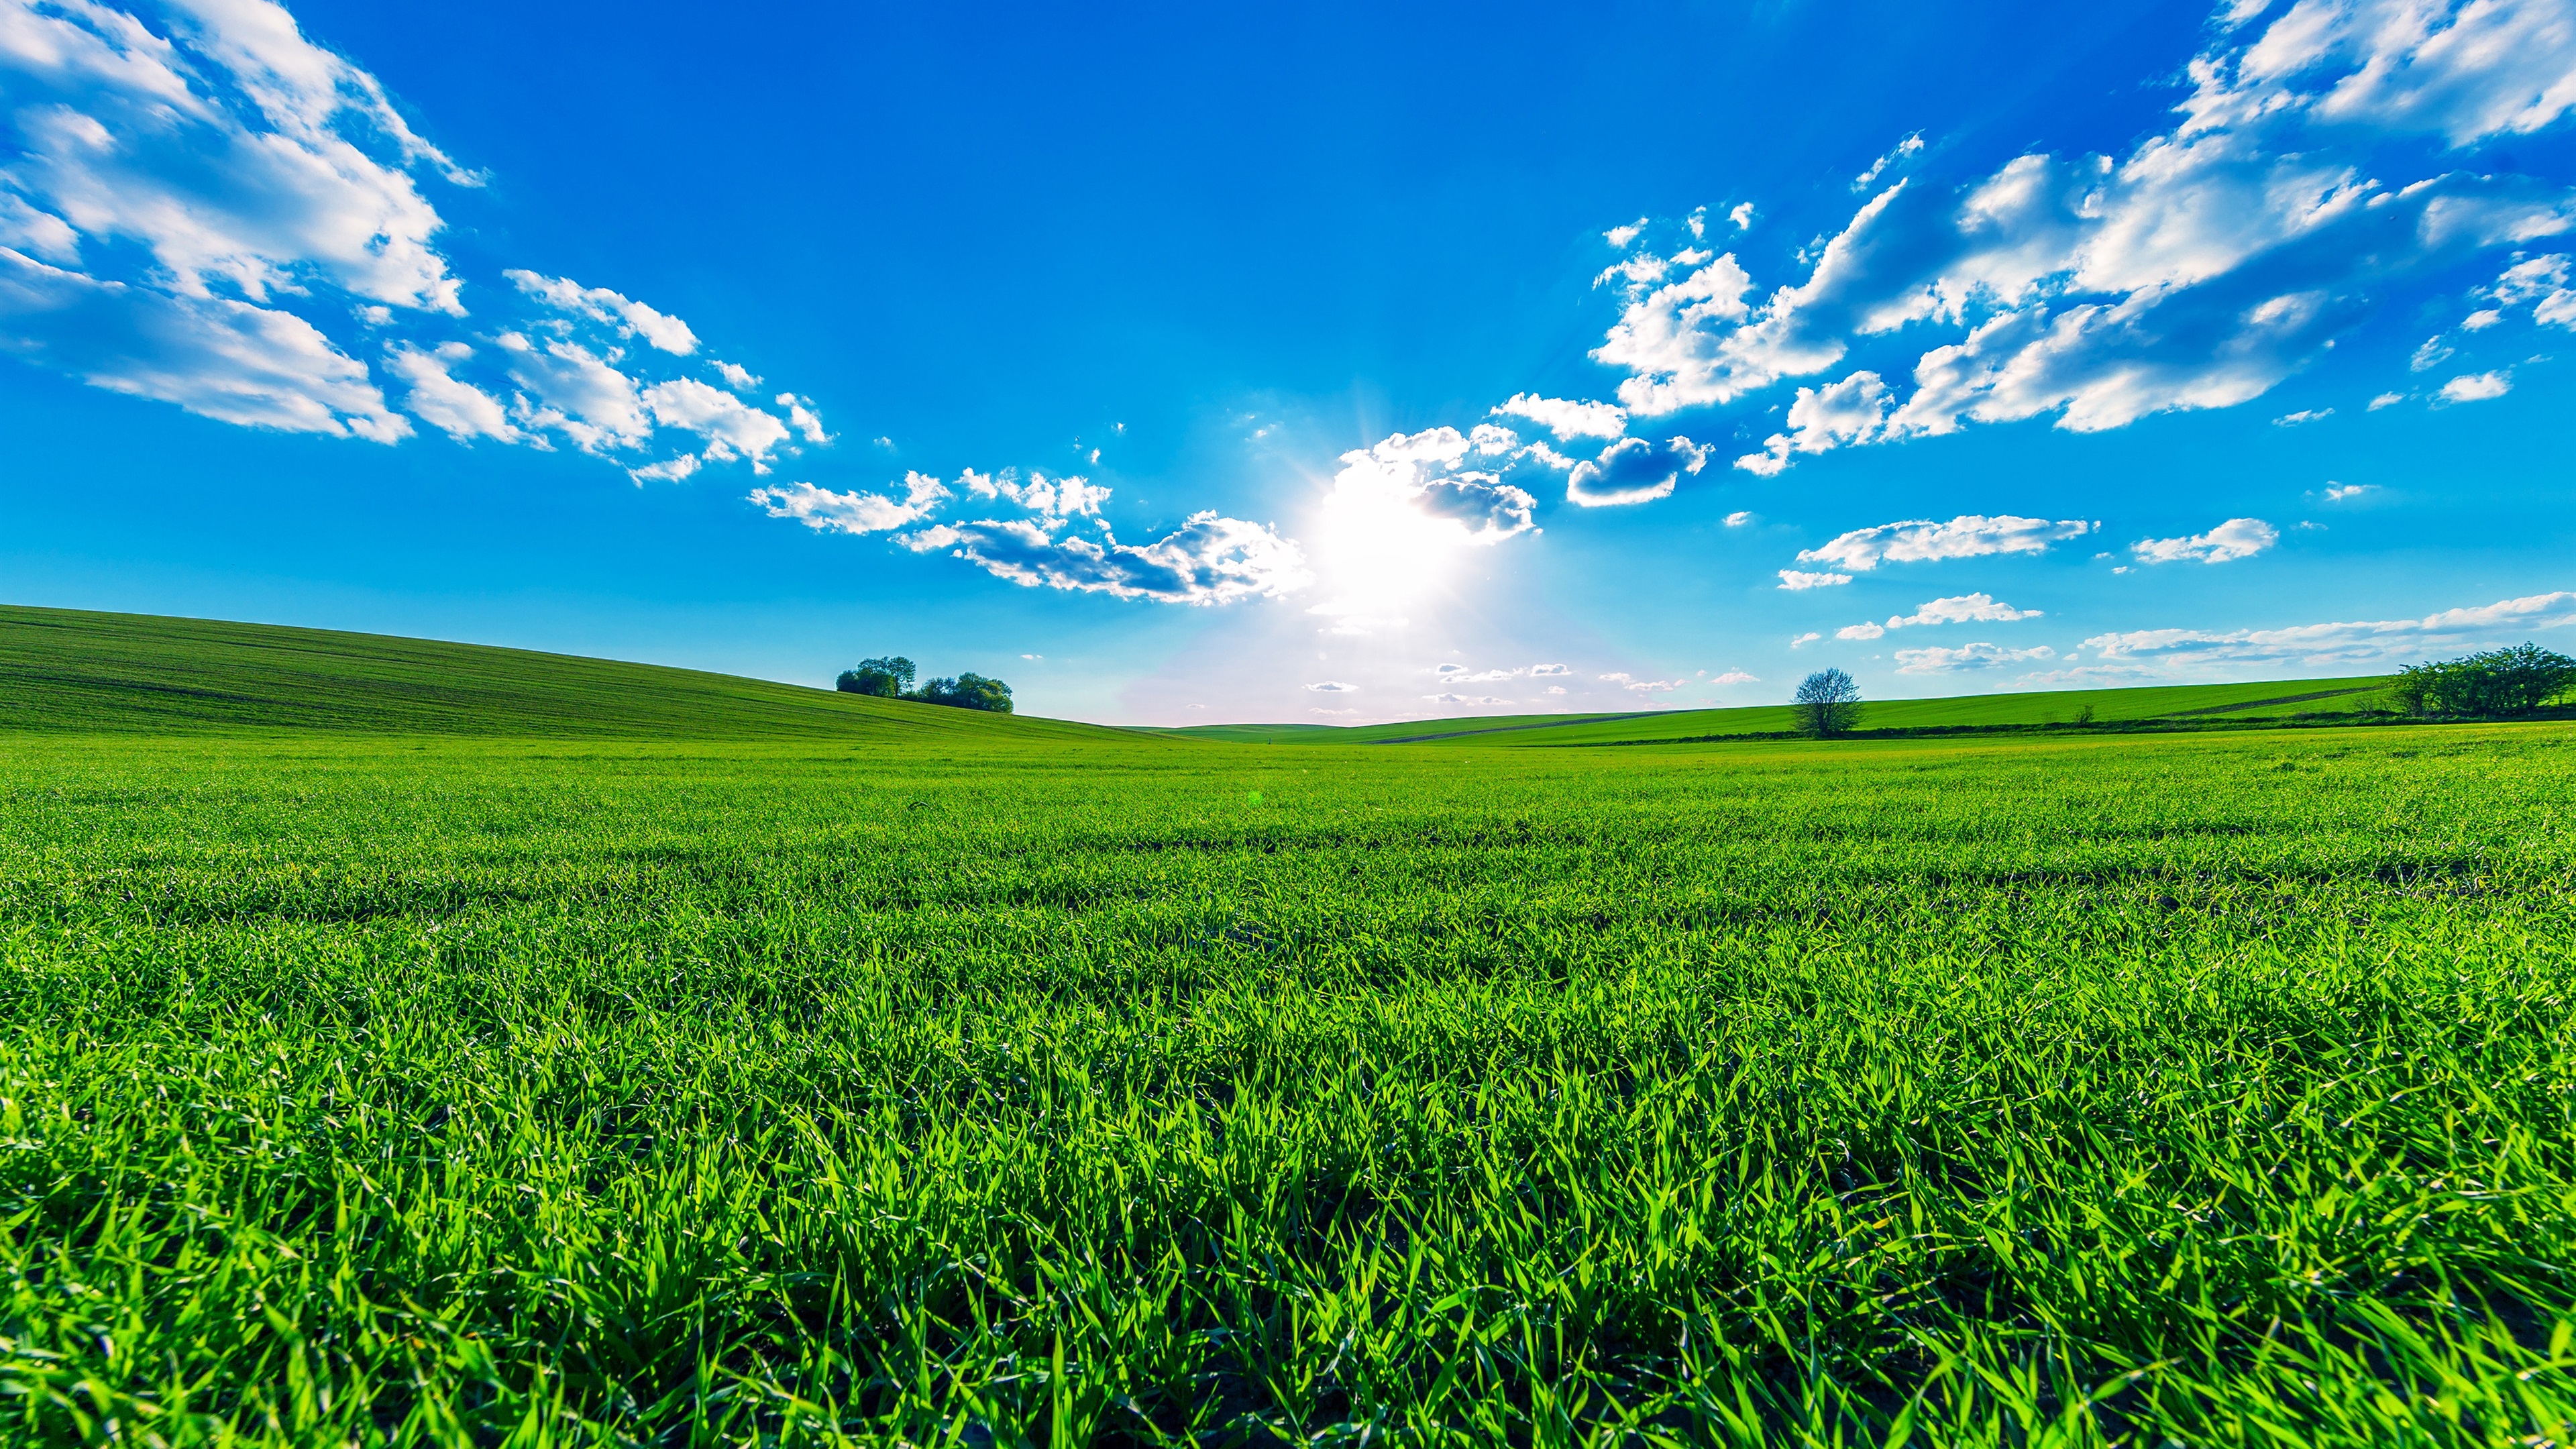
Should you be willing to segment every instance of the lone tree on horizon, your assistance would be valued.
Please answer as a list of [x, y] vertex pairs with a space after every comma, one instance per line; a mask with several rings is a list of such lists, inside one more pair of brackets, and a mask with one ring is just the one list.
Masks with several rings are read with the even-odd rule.
[[1809, 674], [1796, 690], [1794, 708], [1800, 728], [1812, 737], [1827, 738], [1847, 732], [1859, 722], [1861, 697], [1855, 683], [1849, 675], [1838, 668], [1829, 668]]

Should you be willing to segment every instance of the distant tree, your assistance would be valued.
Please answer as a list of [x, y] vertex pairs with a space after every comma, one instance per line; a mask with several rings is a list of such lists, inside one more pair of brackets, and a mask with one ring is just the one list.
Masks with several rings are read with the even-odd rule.
[[2420, 715], [2507, 716], [2527, 714], [2576, 689], [2576, 660], [2527, 642], [2522, 646], [2488, 651], [2453, 660], [2435, 661], [2403, 668], [2390, 693], [2404, 709]]
[[1803, 680], [1796, 691], [1794, 709], [1801, 729], [1816, 738], [1827, 738], [1844, 733], [1857, 725], [1860, 713], [1861, 698], [1856, 685], [1849, 675], [1837, 668], [1828, 668], [1811, 674]]
[[838, 691], [888, 698], [907, 697], [911, 692], [917, 668], [909, 658], [895, 656], [869, 659], [838, 675], [836, 686]]
[[965, 673], [953, 678], [934, 678], [925, 685], [917, 697], [927, 703], [1009, 714], [1013, 709], [1011, 689], [1005, 682], [971, 673]]

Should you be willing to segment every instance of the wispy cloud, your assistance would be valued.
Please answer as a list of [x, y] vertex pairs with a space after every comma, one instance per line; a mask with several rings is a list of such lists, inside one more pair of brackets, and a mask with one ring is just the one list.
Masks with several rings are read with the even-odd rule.
[[2049, 520], [2011, 515], [1962, 515], [1947, 521], [1906, 520], [1849, 531], [1814, 549], [1801, 551], [1796, 558], [1803, 563], [1821, 563], [1860, 572], [1873, 571], [1882, 560], [1902, 563], [1935, 561], [2018, 553], [2045, 553], [2055, 542], [2082, 537], [2099, 525], [2083, 520]]
[[2045, 645], [2017, 650], [1983, 641], [1950, 648], [1934, 647], [1902, 649], [1894, 651], [1899, 673], [1917, 675], [1968, 672], [2048, 660], [2055, 657], [2055, 650]]
[[2083, 641], [2105, 660], [2153, 664], [2240, 663], [2323, 665], [2385, 661], [2434, 650], [2508, 641], [2522, 634], [2576, 623], [2576, 591], [2556, 591], [2436, 612], [2421, 618], [2317, 623], [2279, 628], [2220, 631], [2174, 628], [2107, 633]]

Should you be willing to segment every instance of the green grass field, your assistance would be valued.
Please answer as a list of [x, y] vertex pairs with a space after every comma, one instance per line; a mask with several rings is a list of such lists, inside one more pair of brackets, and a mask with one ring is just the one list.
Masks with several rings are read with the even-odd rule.
[[[2566, 1444], [2576, 1412], [2576, 727], [2560, 724], [1493, 751], [1424, 746], [1272, 750], [890, 707], [808, 716], [740, 681], [706, 686], [762, 725], [470, 733], [401, 694], [402, 725], [102, 731], [96, 687], [16, 675], [0, 740], [0, 1442], [39, 1444], [936, 1444]], [[369, 667], [440, 689], [445, 675], [409, 654]], [[267, 699], [206, 662], [202, 688]]]

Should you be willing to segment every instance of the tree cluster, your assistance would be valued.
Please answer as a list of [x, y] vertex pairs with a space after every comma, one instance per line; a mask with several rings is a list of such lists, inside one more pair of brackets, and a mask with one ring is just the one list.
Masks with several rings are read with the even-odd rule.
[[1828, 668], [1811, 674], [1803, 680], [1796, 691], [1793, 708], [1800, 728], [1813, 737], [1828, 738], [1845, 733], [1857, 726], [1860, 717], [1861, 697], [1855, 682], [1848, 674], [1837, 668]]
[[1013, 710], [1012, 691], [1005, 682], [969, 672], [953, 677], [936, 677], [915, 690], [916, 666], [910, 659], [899, 656], [866, 659], [837, 677], [835, 688], [842, 692], [1008, 714]]
[[2530, 713], [2576, 690], [2576, 660], [2527, 642], [2519, 646], [2488, 651], [2452, 660], [2403, 667], [2390, 692], [2401, 707], [2417, 715], [2506, 717]]

